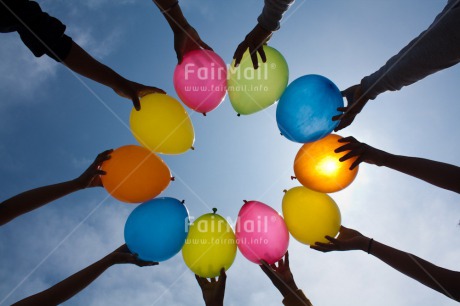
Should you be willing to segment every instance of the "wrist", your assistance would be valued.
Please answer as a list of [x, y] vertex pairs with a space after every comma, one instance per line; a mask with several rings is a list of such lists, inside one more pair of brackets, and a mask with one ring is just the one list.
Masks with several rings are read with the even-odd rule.
[[360, 241], [359, 246], [359, 250], [361, 250], [367, 253], [369, 248], [370, 244], [372, 244], [371, 239], [373, 242], [373, 239], [368, 237], [363, 236], [361, 240]]
[[283, 286], [281, 289], [280, 287], [280, 291], [284, 298], [289, 295], [295, 293], [298, 289], [298, 288], [294, 280], [291, 281], [293, 282], [290, 282], [286, 283], [286, 286]]
[[84, 181], [79, 177], [77, 178], [76, 178], [71, 181], [70, 182], [75, 190], [79, 190], [86, 189], [87, 187]]

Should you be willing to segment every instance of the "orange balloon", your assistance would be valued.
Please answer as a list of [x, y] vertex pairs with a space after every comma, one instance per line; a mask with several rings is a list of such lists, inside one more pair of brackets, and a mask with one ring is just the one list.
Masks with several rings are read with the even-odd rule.
[[297, 178], [302, 185], [313, 190], [324, 193], [332, 193], [346, 188], [355, 178], [358, 171], [358, 166], [352, 170], [348, 170], [356, 158], [352, 158], [343, 162], [339, 162], [339, 158], [345, 155], [348, 151], [340, 153], [335, 153], [334, 150], [343, 145], [337, 141], [343, 137], [333, 134], [331, 134], [317, 141], [304, 144], [299, 151], [296, 156], [294, 164], [294, 171]]
[[104, 188], [115, 198], [123, 202], [132, 203], [139, 203], [147, 201], [157, 196], [168, 186], [171, 180], [170, 170], [163, 160], [146, 148], [134, 145], [126, 145], [115, 150], [110, 154], [111, 158], [102, 164], [101, 169], [107, 173], [101, 177]]

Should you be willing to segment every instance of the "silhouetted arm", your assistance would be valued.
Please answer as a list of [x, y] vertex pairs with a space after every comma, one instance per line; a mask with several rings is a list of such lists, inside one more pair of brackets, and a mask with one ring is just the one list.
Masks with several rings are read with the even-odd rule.
[[350, 87], [342, 92], [343, 96], [347, 98], [348, 103], [347, 107], [343, 108], [344, 114], [334, 117], [333, 120], [341, 120], [335, 131], [345, 128], [352, 123], [355, 117], [363, 108], [369, 100], [375, 99], [378, 95], [387, 91], [396, 91], [401, 89], [402, 87], [410, 85], [434, 73], [452, 66], [460, 62], [460, 3], [457, 1], [450, 0], [441, 13], [435, 19], [431, 25], [417, 37], [410, 42], [397, 54], [392, 57], [377, 71], [363, 78], [360, 83]]
[[99, 176], [106, 173], [98, 168], [106, 160], [110, 158], [111, 149], [99, 154], [86, 171], [77, 178], [69, 181], [52, 185], [41, 187], [21, 193], [5, 201], [0, 204], [0, 225], [3, 225], [17, 217], [40, 207], [50, 202], [74, 192], [78, 190], [84, 189], [89, 187], [102, 186]]
[[258, 18], [258, 23], [246, 36], [244, 40], [239, 44], [234, 54], [233, 58], [235, 61], [235, 68], [239, 65], [244, 53], [249, 49], [250, 54], [254, 69], [257, 69], [259, 65], [257, 57], [258, 52], [263, 62], [266, 62], [266, 56], [263, 47], [271, 37], [274, 31], [278, 30], [280, 27], [280, 22], [284, 13], [287, 11], [294, 0], [264, 0], [264, 6], [261, 14]]
[[220, 275], [217, 281], [216, 278], [212, 278], [209, 280], [205, 278], [195, 275], [195, 277], [202, 291], [203, 298], [206, 306], [223, 306], [224, 296], [225, 295], [226, 279], [227, 277], [225, 272], [225, 268], [220, 269]]
[[115, 264], [130, 263], [140, 266], [151, 266], [159, 263], [153, 262], [140, 261], [135, 254], [130, 253], [125, 244], [105, 257], [48, 289], [13, 304], [17, 306], [56, 305], [63, 303], [78, 293], [90, 284], [103, 273], [106, 269]]
[[313, 306], [309, 300], [305, 295], [302, 290], [298, 288], [294, 280], [294, 278], [289, 265], [289, 254], [287, 251], [283, 260], [283, 258], [278, 261], [278, 265], [274, 264], [269, 265], [266, 261], [262, 260], [260, 266], [262, 270], [268, 277], [272, 282], [274, 286], [278, 289], [283, 296], [283, 304], [287, 306]]
[[352, 169], [362, 162], [387, 167], [423, 180], [438, 187], [460, 193], [460, 167], [453, 165], [427, 159], [415, 157], [410, 157], [391, 154], [381, 150], [372, 147], [364, 143], [358, 141], [352, 137], [347, 137], [339, 140], [340, 143], [346, 143], [334, 151], [338, 153], [346, 151], [350, 151], [339, 159], [341, 162], [353, 157], [358, 157], [356, 161], [351, 165], [350, 169]]
[[174, 34], [174, 46], [179, 64], [181, 63], [184, 55], [190, 51], [202, 48], [210, 50], [213, 49], [203, 42], [198, 33], [188, 22], [181, 10], [178, 0], [153, 0], [163, 14], [171, 28]]
[[66, 58], [62, 61], [68, 68], [81, 75], [91, 79], [99, 83], [107, 86], [114, 90], [119, 96], [126, 98], [131, 99], [136, 110], [140, 110], [140, 105], [139, 98], [151, 93], [166, 93], [159, 88], [147, 86], [128, 80], [121, 76], [109, 67], [101, 63], [95, 59], [76, 43], [72, 41], [72, 45], [69, 53]]
[[369, 238], [354, 230], [342, 226], [339, 235], [336, 239], [328, 236], [326, 236], [330, 243], [317, 243], [310, 247], [321, 252], [356, 250], [361, 250], [373, 255], [400, 272], [441, 293], [456, 301], [460, 301], [460, 272], [445, 269], [437, 266], [412, 254], [401, 251]]

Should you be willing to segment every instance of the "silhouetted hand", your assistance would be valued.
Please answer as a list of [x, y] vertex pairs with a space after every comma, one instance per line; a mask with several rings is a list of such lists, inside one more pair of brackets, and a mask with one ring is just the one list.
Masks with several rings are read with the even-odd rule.
[[209, 281], [207, 278], [203, 278], [197, 275], [195, 275], [197, 281], [202, 291], [203, 296], [206, 306], [223, 306], [224, 294], [225, 294], [226, 278], [227, 278], [224, 267], [220, 271], [220, 275], [218, 280], [215, 278], [211, 278]]
[[365, 162], [370, 164], [374, 164], [378, 166], [382, 166], [386, 160], [389, 154], [388, 153], [370, 146], [355, 139], [354, 137], [350, 136], [351, 137], [342, 138], [337, 141], [341, 143], [347, 143], [342, 146], [338, 148], [333, 152], [338, 153], [346, 151], [350, 151], [338, 160], [342, 162], [354, 157], [358, 157], [357, 158], [350, 167], [350, 170], [352, 170], [362, 162]]
[[191, 51], [203, 48], [212, 51], [212, 48], [202, 41], [198, 33], [192, 26], [188, 25], [179, 31], [174, 32], [174, 46], [179, 64], [181, 63], [185, 54]]
[[166, 94], [166, 92], [161, 89], [154, 87], [143, 85], [129, 80], [123, 79], [124, 80], [113, 89], [119, 96], [130, 99], [132, 100], [134, 108], [138, 111], [141, 109], [139, 98], [152, 93], [157, 93]]
[[363, 95], [362, 88], [360, 84], [350, 87], [342, 92], [342, 96], [347, 99], [347, 107], [341, 107], [336, 110], [343, 112], [343, 114], [332, 117], [332, 120], [335, 121], [340, 120], [339, 125], [333, 130], [336, 132], [350, 125], [353, 121], [356, 115], [360, 113], [363, 108], [369, 100], [368, 96]]
[[110, 149], [99, 154], [93, 162], [76, 180], [79, 185], [82, 189], [92, 187], [98, 187], [102, 186], [102, 181], [101, 183], [100, 175], [106, 175], [105, 171], [100, 170], [102, 163], [111, 158], [110, 153], [114, 150]]
[[124, 244], [111, 253], [109, 256], [113, 264], [123, 264], [127, 263], [134, 264], [140, 267], [158, 265], [158, 262], [146, 261], [145, 261], [138, 259], [138, 255], [130, 252], [126, 244]]
[[285, 297], [291, 293], [295, 292], [298, 288], [295, 282], [289, 266], [289, 255], [287, 251], [284, 258], [278, 261], [278, 266], [274, 264], [269, 265], [266, 261], [262, 260], [260, 266], [263, 271], [270, 279], [275, 286], [281, 293]]
[[330, 243], [326, 243], [316, 242], [315, 245], [310, 246], [310, 248], [323, 252], [337, 251], [360, 250], [366, 250], [370, 239], [366, 237], [359, 232], [358, 231], [341, 226], [339, 236], [335, 238], [329, 236], [325, 236], [326, 239], [330, 241]]
[[265, 29], [259, 25], [256, 25], [252, 31], [245, 37], [244, 41], [239, 44], [234, 54], [233, 58], [235, 61], [235, 67], [237, 67], [240, 63], [244, 53], [249, 47], [249, 51], [253, 65], [254, 69], [257, 69], [259, 65], [258, 64], [257, 53], [259, 53], [261, 58], [264, 63], [266, 62], [266, 56], [263, 49], [263, 45], [271, 38], [272, 32]]

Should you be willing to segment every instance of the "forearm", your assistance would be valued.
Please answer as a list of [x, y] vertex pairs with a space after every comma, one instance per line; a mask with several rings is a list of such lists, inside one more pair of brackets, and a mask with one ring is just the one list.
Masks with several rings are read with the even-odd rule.
[[165, 18], [170, 26], [173, 32], [176, 33], [182, 31], [182, 29], [186, 28], [190, 26], [187, 20], [183, 14], [179, 4], [176, 0], [154, 0], [153, 2], [155, 3], [163, 14]]
[[0, 204], [0, 225], [3, 225], [17, 217], [40, 207], [50, 202], [69, 194], [81, 189], [84, 188], [77, 180], [73, 180], [65, 182], [42, 187], [27, 191], [13, 197], [5, 201]]
[[[420, 258], [409, 253], [404, 252], [385, 245], [376, 241], [373, 241], [370, 253], [384, 262], [393, 268], [406, 275], [439, 292], [455, 300], [460, 301], [460, 272], [451, 271], [434, 265]], [[367, 252], [367, 249], [361, 249]]]
[[362, 79], [361, 84], [364, 94], [374, 100], [378, 95], [386, 91], [394, 91], [399, 90], [403, 87], [414, 83], [433, 73], [456, 64], [460, 61], [460, 7], [452, 8], [449, 3], [444, 10], [438, 15], [430, 27], [413, 40], [396, 55], [391, 58], [384, 66], [374, 73]]
[[115, 89], [119, 88], [122, 83], [126, 81], [126, 80], [112, 69], [96, 60], [77, 44], [73, 42], [69, 54], [63, 62], [66, 66], [75, 72], [79, 74], [95, 81], [99, 83], [107, 86], [115, 90]]
[[113, 264], [110, 259], [110, 254], [102, 259], [95, 263], [46, 290], [29, 297], [14, 304], [16, 306], [39, 305], [57, 305], [64, 302], [72, 297], [85, 288], [104, 272], [108, 268]]
[[414, 157], [410, 157], [388, 154], [382, 165], [387, 167], [418, 178], [436, 186], [459, 193], [460, 193], [460, 167], [444, 163], [426, 159]]
[[264, 6], [263, 10], [261, 14], [257, 19], [260, 26], [262, 26], [265, 30], [272, 31], [279, 29], [281, 20], [284, 13], [288, 10], [290, 6], [295, 0], [264, 0]]
[[283, 300], [283, 305], [288, 306], [312, 306], [311, 302], [310, 301], [300, 289], [298, 289], [286, 295]]

